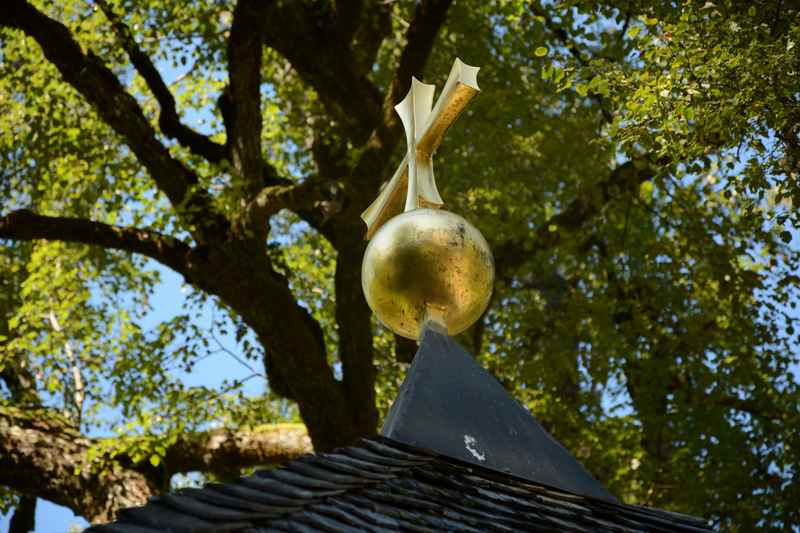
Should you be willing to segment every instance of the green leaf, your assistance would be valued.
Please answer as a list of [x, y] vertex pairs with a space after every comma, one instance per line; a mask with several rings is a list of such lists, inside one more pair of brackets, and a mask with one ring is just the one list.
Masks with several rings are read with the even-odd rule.
[[639, 194], [641, 199], [647, 202], [651, 202], [654, 192], [654, 185], [651, 180], [647, 180], [640, 184]]
[[543, 57], [547, 55], [548, 53], [548, 48], [543, 46], [540, 46], [535, 49], [534, 54], [538, 57]]

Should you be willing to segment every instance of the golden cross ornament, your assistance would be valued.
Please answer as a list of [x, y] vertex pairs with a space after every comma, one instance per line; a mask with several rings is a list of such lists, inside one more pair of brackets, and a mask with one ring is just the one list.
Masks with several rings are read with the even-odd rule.
[[456, 58], [440, 97], [432, 107], [435, 85], [423, 84], [414, 77], [408, 94], [395, 108], [404, 126], [408, 149], [404, 159], [377, 198], [362, 214], [369, 241], [362, 264], [362, 287], [367, 301], [382, 323], [401, 336], [417, 340], [425, 323], [431, 321], [452, 336], [462, 332], [478, 320], [488, 305], [494, 281], [494, 262], [489, 246], [479, 231], [460, 216], [445, 210], [433, 173], [433, 156], [448, 129], [479, 90], [477, 84], [478, 67], [468, 66]]

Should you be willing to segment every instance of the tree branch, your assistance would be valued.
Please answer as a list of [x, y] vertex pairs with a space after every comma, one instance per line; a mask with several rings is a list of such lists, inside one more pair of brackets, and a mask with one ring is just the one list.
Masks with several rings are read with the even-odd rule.
[[432, 49], [439, 28], [443, 25], [452, 0], [424, 0], [417, 4], [413, 19], [406, 34], [406, 45], [403, 50], [381, 108], [379, 122], [370, 135], [366, 148], [356, 164], [353, 174], [353, 181], [359, 184], [364, 195], [355, 207], [359, 212], [368, 204], [383, 176], [391, 155], [403, 133], [399, 118], [393, 108], [402, 98], [409, 88], [412, 75], [421, 75]]
[[366, 244], [361, 233], [361, 220], [357, 221], [358, 226], [349, 231], [349, 243], [344, 242], [340, 236], [339, 243], [340, 249], [337, 254], [334, 280], [335, 286], [335, 316], [337, 325], [339, 358], [342, 365], [342, 381], [346, 398], [355, 417], [357, 426], [369, 430], [378, 426], [379, 416], [376, 404], [375, 382], [377, 371], [374, 362], [374, 353], [371, 323], [372, 312], [367, 304], [361, 285], [361, 264]]
[[[229, 85], [226, 92], [230, 111], [226, 115], [226, 129], [234, 166], [243, 180], [247, 198], [254, 196], [264, 184], [262, 174], [265, 168], [261, 150], [262, 121], [260, 88], [263, 53], [262, 37], [264, 22], [263, 6], [258, 2], [251, 0], [239, 0], [234, 8], [232, 25], [228, 42], [228, 61]], [[273, 168], [270, 174], [276, 174]]]
[[145, 81], [150, 90], [160, 105], [159, 126], [162, 132], [168, 137], [176, 140], [195, 154], [203, 157], [210, 162], [217, 163], [226, 158], [226, 151], [225, 146], [215, 142], [182, 123], [176, 109], [176, 103], [174, 97], [151, 60], [141, 49], [137, 44], [130, 29], [108, 4], [105, 0], [95, 0], [111, 24], [114, 31], [135, 68]]
[[8, 533], [29, 533], [35, 529], [35, 519], [37, 498], [23, 495], [15, 509], [9, 525]]
[[24, 495], [40, 497], [69, 508], [93, 522], [111, 520], [118, 508], [144, 504], [155, 488], [142, 473], [115, 467], [103, 473], [93, 471], [87, 452], [93, 442], [80, 434], [72, 424], [55, 411], [47, 409], [21, 409], [10, 406], [0, 405], [0, 483]]
[[392, 7], [390, 2], [366, 2], [362, 0], [337, 0], [334, 21], [341, 41], [349, 44], [357, 71], [362, 74], [369, 72], [373, 65], [378, 51], [382, 42], [392, 32], [391, 15]]
[[[300, 2], [274, 2], [264, 14], [265, 18], [281, 22], [267, 25], [263, 32], [264, 43], [288, 59], [303, 80], [316, 90], [329, 112], [341, 123], [345, 125], [342, 131], [356, 141], [361, 142], [366, 139], [379, 113], [381, 96], [379, 91], [367, 77], [366, 72], [359, 71], [358, 62], [354, 61], [347, 30], [341, 31], [341, 25], [330, 24], [331, 11], [317, 5]], [[298, 35], [302, 35], [302, 40], [298, 41]]]
[[341, 36], [345, 42], [349, 42], [358, 28], [358, 24], [361, 12], [364, 7], [364, 0], [336, 0], [335, 5], [335, 14], [334, 21]]
[[[35, 378], [28, 365], [26, 354], [22, 353], [9, 353], [5, 346], [0, 345], [0, 377], [6, 385], [10, 393], [11, 399], [15, 404], [28, 408], [42, 406], [36, 388]], [[8, 533], [27, 533], [35, 529], [35, 518], [37, 498], [22, 493], [11, 518]], [[4, 319], [0, 325], [0, 334], [8, 338], [8, 324]]]
[[[335, 377], [327, 355], [323, 332], [319, 323], [297, 300], [286, 277], [274, 271], [265, 253], [254, 254], [250, 242], [242, 240], [231, 245], [241, 247], [202, 273], [214, 279], [201, 279], [199, 283], [206, 283], [210, 292], [217, 295], [240, 314], [257, 335], [265, 350], [264, 362], [272, 391], [279, 395], [296, 401], [316, 448], [326, 451], [353, 441], [367, 432], [354, 430], [351, 418], [353, 414], [345, 403], [341, 384]], [[248, 272], [248, 276], [242, 276], [242, 272]]]
[[[35, 378], [29, 367], [27, 359], [23, 353], [9, 353], [7, 347], [0, 345], [0, 379], [2, 379], [6, 386], [14, 403], [18, 405], [31, 406], [37, 407], [41, 405], [41, 401], [37, 392]], [[0, 330], [5, 336], [9, 335], [6, 327], [1, 327]]]
[[59, 22], [48, 17], [23, 0], [8, 0], [0, 13], [0, 25], [21, 30], [37, 41], [47, 59], [58, 68], [66, 82], [71, 85], [93, 105], [103, 120], [123, 137], [140, 162], [146, 167], [158, 186], [165, 194], [182, 218], [190, 220], [196, 228], [195, 238], [203, 242], [214, 233], [224, 233], [227, 229], [227, 221], [213, 209], [211, 198], [206, 191], [199, 189], [197, 176], [180, 162], [172, 157], [167, 148], [157, 140], [156, 132], [147, 120], [135, 99], [126, 91], [117, 78], [93, 52], [84, 53], [67, 28]]
[[240, 431], [216, 430], [205, 433], [184, 435], [168, 448], [164, 462], [171, 473], [196, 471], [211, 472], [225, 476], [240, 474], [240, 469], [249, 466], [280, 464], [313, 451], [306, 427], [302, 424], [276, 424]]
[[135, 465], [126, 456], [117, 456], [101, 469], [94, 467], [88, 451], [100, 440], [87, 438], [69, 421], [52, 409], [22, 409], [0, 404], [0, 483], [24, 495], [41, 497], [68, 507], [92, 522], [106, 522], [111, 520], [119, 508], [141, 505], [163, 485], [160, 481], [167, 475], [194, 470], [229, 473], [245, 467], [280, 463], [311, 451], [310, 441], [303, 425], [296, 424], [266, 426], [239, 432], [214, 431], [183, 436], [167, 450], [163, 465], [154, 468], [147, 459]]
[[271, 216], [283, 209], [288, 209], [300, 215], [316, 211], [322, 220], [337, 214], [340, 207], [335, 200], [335, 187], [314, 176], [306, 178], [302, 183], [293, 183], [288, 181], [284, 184], [270, 186], [263, 188], [247, 206], [248, 216], [262, 224]]
[[115, 226], [89, 220], [63, 217], [55, 217], [40, 215], [28, 210], [16, 210], [0, 218], [0, 239], [6, 239], [26, 241], [41, 239], [81, 243], [140, 254], [152, 258], [184, 275], [188, 274], [187, 260], [192, 249], [180, 240], [156, 232], [143, 229]]

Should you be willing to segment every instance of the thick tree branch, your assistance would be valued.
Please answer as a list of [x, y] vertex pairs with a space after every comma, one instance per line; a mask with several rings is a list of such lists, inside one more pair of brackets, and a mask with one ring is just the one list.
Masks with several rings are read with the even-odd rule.
[[[369, 75], [372, 71], [378, 52], [383, 41], [392, 31], [391, 16], [392, 6], [385, 2], [363, 2], [363, 0], [338, 0], [336, 4], [331, 26], [335, 31], [331, 32], [330, 38], [342, 43], [349, 43], [349, 64], [359, 76]], [[339, 118], [338, 122], [323, 116], [315, 121], [311, 151], [317, 167], [317, 173], [330, 179], [338, 179], [351, 173], [348, 162], [353, 140], [360, 144], [366, 141], [369, 133], [379, 119], [379, 115], [365, 116], [367, 120], [353, 128], [352, 119], [347, 117], [343, 121], [339, 115], [342, 106], [330, 101], [323, 94], [323, 101], [331, 117]], [[310, 212], [303, 217], [314, 227], [318, 227], [328, 216], [314, 217]], [[380, 101], [380, 94], [375, 101]], [[375, 112], [380, 109], [376, 105]]]
[[154, 259], [180, 273], [184, 274], [188, 273], [187, 262], [191, 248], [180, 240], [156, 232], [143, 229], [114, 226], [89, 220], [64, 217], [55, 217], [40, 215], [28, 210], [18, 210], [0, 217], [0, 239], [5, 239], [26, 241], [39, 239], [81, 243], [140, 254]]
[[[5, 346], [0, 346], [0, 377], [8, 388], [13, 404], [26, 408], [41, 408], [41, 401], [36, 388], [35, 376], [30, 370], [26, 354], [18, 352], [9, 353]], [[35, 520], [36, 508], [38, 497], [22, 494], [11, 518], [8, 533], [27, 533], [35, 529]], [[7, 321], [0, 322], [0, 333], [8, 339], [9, 334]]]
[[214, 431], [207, 433], [185, 435], [168, 449], [162, 465], [154, 468], [147, 459], [135, 465], [125, 456], [117, 456], [106, 464], [104, 469], [95, 468], [88, 451], [100, 441], [84, 437], [69, 421], [51, 409], [22, 409], [0, 404], [0, 483], [26, 496], [44, 498], [69, 508], [93, 522], [111, 520], [118, 509], [143, 504], [147, 498], [165, 486], [163, 481], [176, 472], [201, 471], [229, 474], [249, 466], [277, 464], [311, 451], [310, 441], [304, 426], [297, 424], [266, 426], [239, 432]]
[[347, 29], [342, 32], [339, 25], [330, 24], [331, 9], [301, 2], [273, 2], [263, 15], [270, 20], [282, 22], [266, 25], [263, 33], [264, 43], [288, 59], [303, 80], [316, 90], [331, 115], [344, 125], [343, 132], [358, 142], [364, 142], [379, 113], [381, 96], [379, 91], [359, 68], [358, 62], [354, 61]]
[[335, 5], [335, 22], [338, 31], [344, 42], [348, 42], [352, 39], [353, 35], [357, 29], [361, 11], [364, 7], [364, 0], [336, 0]]
[[394, 110], [394, 106], [400, 101], [409, 88], [412, 74], [420, 77], [433, 47], [439, 28], [443, 25], [452, 0], [424, 0], [417, 4], [413, 19], [406, 34], [406, 45], [402, 52], [391, 83], [384, 98], [380, 113], [378, 125], [373, 129], [366, 146], [355, 167], [353, 179], [360, 187], [364, 195], [354, 207], [360, 212], [370, 200], [382, 179], [391, 155], [403, 133], [400, 121]]
[[231, 239], [211, 246], [198, 246], [190, 249], [184, 277], [197, 288], [218, 297], [240, 315], [245, 323], [252, 328], [265, 349], [265, 365], [272, 389], [275, 393], [296, 401], [315, 445], [323, 449], [330, 449], [353, 441], [367, 432], [353, 430], [350, 418], [352, 414], [345, 403], [341, 383], [336, 380], [327, 356], [323, 333], [319, 324], [304, 307], [298, 303], [286, 278], [274, 270], [267, 253], [265, 240], [244, 237]]
[[329, 5], [295, 2], [274, 3], [268, 14], [270, 20], [281, 20], [284, 24], [272, 24], [265, 29], [264, 38], [266, 44], [286, 57], [304, 80], [317, 91], [333, 116], [349, 127], [342, 132], [355, 139], [365, 140], [375, 123], [380, 107], [381, 93], [367, 78], [382, 40], [391, 32], [391, 6], [389, 2], [365, 2], [361, 0], [339, 0]]
[[[27, 355], [19, 352], [9, 353], [5, 346], [0, 345], [0, 377], [6, 385], [10, 393], [11, 399], [14, 404], [28, 408], [42, 406], [36, 388], [35, 378], [29, 367]], [[23, 494], [15, 508], [10, 523], [8, 533], [27, 533], [35, 529], [35, 518], [37, 497]], [[0, 334], [8, 338], [9, 334], [7, 322], [3, 319], [0, 325]]]
[[195, 237], [202, 242], [213, 234], [226, 233], [228, 223], [223, 217], [215, 214], [210, 197], [206, 191], [199, 189], [197, 176], [171, 155], [166, 147], [158, 141], [155, 130], [149, 123], [135, 99], [127, 92], [113, 73], [92, 52], [84, 53], [65, 25], [48, 17], [23, 0], [8, 0], [0, 12], [0, 25], [21, 30], [37, 41], [47, 59], [57, 67], [66, 82], [70, 84], [92, 104], [104, 121], [123, 137], [140, 162], [146, 167], [158, 186], [165, 194], [182, 218], [190, 220], [196, 228]]
[[150, 58], [141, 49], [136, 42], [130, 29], [108, 4], [105, 0], [95, 0], [111, 24], [116, 35], [137, 71], [145, 81], [148, 87], [160, 105], [159, 126], [162, 132], [168, 137], [176, 140], [195, 154], [203, 157], [213, 163], [221, 162], [226, 156], [225, 146], [215, 142], [182, 123], [178, 114], [174, 97]]
[[216, 430], [205, 433], [184, 435], [168, 448], [164, 462], [171, 473], [196, 471], [211, 472], [220, 475], [239, 475], [240, 469], [249, 466], [281, 464], [303, 454], [313, 452], [312, 445], [305, 426], [301, 424], [279, 424], [259, 427], [254, 429], [233, 432], [225, 430]]
[[338, 351], [342, 366], [344, 392], [356, 420], [357, 426], [373, 432], [380, 420], [376, 405], [375, 381], [377, 372], [374, 363], [374, 354], [371, 322], [372, 312], [366, 302], [361, 285], [361, 263], [366, 244], [361, 235], [361, 220], [356, 227], [349, 230], [350, 243], [342, 242], [340, 237], [340, 249], [337, 255], [335, 275], [335, 316], [338, 327]]
[[210, 254], [210, 268], [204, 269], [197, 281], [199, 286], [218, 296], [226, 303], [239, 312], [246, 323], [254, 330], [265, 349], [265, 365], [272, 392], [296, 401], [317, 450], [327, 450], [351, 442], [367, 433], [361, 428], [355, 429], [352, 423], [353, 412], [345, 402], [341, 383], [336, 380], [328, 358], [322, 330], [319, 323], [297, 301], [286, 278], [273, 270], [263, 252], [256, 254], [246, 241], [236, 241], [227, 255]]
[[14, 510], [10, 523], [8, 533], [29, 533], [35, 529], [35, 520], [37, 497], [22, 496], [18, 504]]
[[87, 453], [92, 443], [75, 429], [70, 422], [54, 411], [46, 409], [20, 409], [9, 406], [0, 405], [0, 484], [8, 487], [23, 495], [40, 497], [69, 508], [93, 522], [111, 520], [117, 508], [143, 504], [153, 492], [154, 487], [141, 472], [114, 467], [102, 475], [98, 472], [93, 472]]
[[253, 0], [239, 0], [235, 6], [228, 45], [228, 62], [229, 84], [227, 92], [229, 111], [226, 115], [226, 127], [233, 163], [244, 184], [247, 198], [254, 196], [265, 183], [262, 177], [265, 167], [261, 152], [261, 142], [262, 122], [260, 89], [263, 54], [262, 36], [265, 19], [262, 4]]
[[273, 185], [263, 188], [247, 206], [248, 216], [262, 225], [270, 217], [282, 209], [287, 209], [303, 216], [313, 212], [320, 220], [324, 220], [338, 213], [341, 206], [336, 202], [337, 187], [330, 183], [322, 181], [317, 175], [306, 178], [302, 183], [293, 183], [287, 180], [285, 184]]
[[334, 20], [341, 42], [349, 43], [357, 71], [361, 73], [367, 73], [372, 67], [381, 43], [392, 32], [391, 17], [392, 4], [388, 2], [366, 2], [362, 0], [337, 0]]

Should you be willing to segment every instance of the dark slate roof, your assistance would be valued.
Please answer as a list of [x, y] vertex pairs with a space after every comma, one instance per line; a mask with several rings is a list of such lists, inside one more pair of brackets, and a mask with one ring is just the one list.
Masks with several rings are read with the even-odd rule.
[[420, 532], [443, 531], [483, 532], [552, 531], [695, 531], [712, 531], [703, 520], [680, 514], [611, 502], [601, 499], [578, 495], [410, 446], [382, 437], [364, 439], [359, 446], [343, 448], [327, 454], [304, 456], [279, 469], [263, 470], [230, 484], [211, 484], [201, 489], [186, 489], [152, 499], [146, 506], [121, 511], [118, 522], [91, 527], [88, 531], [100, 533], [206, 532], [227, 531], [256, 533], [272, 531], [295, 532], [409, 531]]
[[412, 446], [434, 451], [446, 456], [577, 494], [617, 502], [616, 498], [586, 471], [580, 463], [534, 419], [532, 415], [507, 392], [497, 379], [485, 370], [451, 337], [437, 330], [435, 324], [430, 324], [423, 332], [419, 348], [398, 395], [384, 423], [382, 435]]

